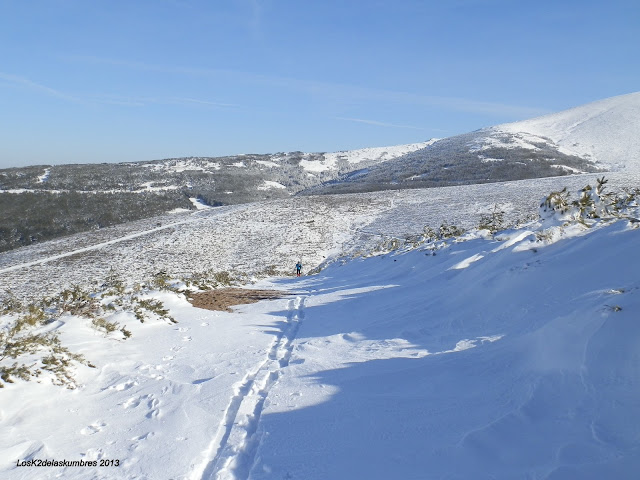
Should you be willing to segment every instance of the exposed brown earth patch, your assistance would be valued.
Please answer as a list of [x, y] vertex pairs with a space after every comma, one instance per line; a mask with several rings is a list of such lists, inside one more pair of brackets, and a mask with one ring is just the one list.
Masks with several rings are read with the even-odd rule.
[[237, 288], [225, 288], [223, 289], [216, 289], [198, 293], [190, 294], [188, 299], [194, 307], [219, 311], [232, 311], [230, 307], [235, 305], [255, 303], [261, 300], [283, 298], [291, 293], [273, 290], [256, 290]]

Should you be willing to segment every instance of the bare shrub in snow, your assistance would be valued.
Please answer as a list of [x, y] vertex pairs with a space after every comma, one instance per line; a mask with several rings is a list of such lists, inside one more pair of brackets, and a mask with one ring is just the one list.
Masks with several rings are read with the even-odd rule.
[[120, 327], [119, 322], [111, 322], [101, 317], [93, 318], [91, 322], [92, 327], [99, 331], [103, 332], [107, 336], [116, 331], [120, 331], [123, 335], [125, 339], [131, 337], [131, 332], [125, 328], [127, 326]]
[[90, 294], [79, 286], [73, 286], [72, 288], [67, 289], [60, 293], [57, 299], [52, 302], [52, 305], [58, 308], [61, 313], [68, 313], [72, 315], [92, 317], [96, 315], [100, 309], [100, 305], [98, 299]]
[[488, 230], [492, 234], [504, 229], [505, 225], [504, 218], [505, 212], [499, 208], [497, 204], [494, 204], [492, 211], [490, 213], [481, 215], [479, 224], [477, 229], [484, 230]]
[[76, 387], [71, 368], [75, 362], [93, 367], [83, 356], [72, 352], [61, 344], [58, 334], [54, 332], [39, 333], [34, 331], [34, 327], [40, 326], [42, 316], [39, 314], [27, 313], [0, 331], [0, 387], [4, 386], [2, 382], [13, 383], [14, 379], [20, 379], [26, 381], [39, 377], [44, 372], [50, 373], [54, 384], [64, 386], [71, 389]]
[[165, 308], [161, 301], [154, 299], [140, 299], [135, 296], [133, 300], [134, 304], [133, 309], [135, 317], [142, 323], [146, 320], [155, 316], [159, 319], [164, 319], [171, 323], [178, 323], [169, 313], [169, 310]]
[[443, 222], [439, 228], [439, 239], [443, 239], [461, 236], [465, 233], [463, 229], [453, 225], [449, 225]]

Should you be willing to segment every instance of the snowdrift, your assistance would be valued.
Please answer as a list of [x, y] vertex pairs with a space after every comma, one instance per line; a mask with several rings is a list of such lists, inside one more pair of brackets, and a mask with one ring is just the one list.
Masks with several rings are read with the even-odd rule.
[[528, 231], [502, 235], [499, 241], [475, 240], [450, 246], [433, 256], [420, 251], [353, 262], [327, 270], [320, 278], [306, 280], [305, 315], [287, 372], [267, 396], [258, 434], [262, 440], [250, 478], [357, 478], [502, 479], [525, 478], [570, 479], [635, 478], [640, 468], [638, 433], [640, 426], [640, 370], [639, 365], [640, 325], [636, 320], [640, 305], [637, 244], [639, 232], [620, 222], [600, 230], [540, 247]]

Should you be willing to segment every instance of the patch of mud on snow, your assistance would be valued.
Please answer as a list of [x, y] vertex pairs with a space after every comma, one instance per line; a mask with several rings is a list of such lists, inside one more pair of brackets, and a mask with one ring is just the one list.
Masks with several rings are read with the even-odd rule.
[[256, 303], [262, 300], [282, 298], [290, 293], [286, 292], [271, 290], [258, 290], [238, 288], [226, 288], [222, 289], [216, 289], [203, 292], [195, 293], [189, 295], [188, 299], [194, 307], [210, 310], [228, 311], [232, 311], [230, 307], [235, 305]]

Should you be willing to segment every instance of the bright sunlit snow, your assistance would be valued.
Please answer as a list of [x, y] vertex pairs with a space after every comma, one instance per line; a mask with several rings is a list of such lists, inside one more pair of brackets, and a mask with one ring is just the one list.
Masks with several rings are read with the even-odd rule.
[[258, 190], [266, 190], [274, 188], [279, 189], [285, 189], [287, 188], [283, 185], [277, 182], [265, 180], [262, 185], [258, 186]]
[[640, 120], [637, 114], [640, 104], [640, 92], [607, 99], [530, 120], [501, 125], [492, 128], [498, 133], [514, 133], [523, 136], [522, 147], [541, 138], [548, 138], [557, 144], [564, 153], [579, 155], [618, 169], [629, 169], [640, 170]]
[[368, 148], [330, 153], [325, 153], [323, 161], [301, 160], [300, 165], [310, 172], [322, 172], [328, 170], [335, 169], [339, 160], [345, 161], [350, 164], [357, 164], [365, 160], [370, 160], [375, 159], [380, 162], [392, 159], [426, 147], [436, 142], [437, 138], [424, 142], [387, 147], [380, 147]]
[[128, 341], [107, 338], [90, 327], [86, 319], [67, 316], [59, 327], [66, 345], [88, 357], [98, 368], [78, 367], [76, 376], [82, 387], [73, 391], [37, 382], [8, 384], [2, 393], [1, 466], [4, 478], [34, 479], [32, 469], [15, 466], [18, 459], [120, 459], [119, 468], [41, 468], [38, 478], [138, 478], [227, 479], [298, 478], [310, 479], [393, 478], [608, 478], [630, 478], [640, 467], [636, 445], [640, 419], [637, 345], [640, 339], [637, 257], [638, 231], [622, 221], [549, 244], [537, 242], [529, 230], [506, 232], [493, 240], [474, 238], [433, 251], [426, 249], [335, 264], [316, 276], [263, 281], [255, 287], [287, 290], [291, 297], [236, 307], [232, 313], [195, 309], [179, 294], [158, 292], [152, 296], [163, 301], [179, 323], [138, 322], [128, 316], [116, 318], [134, 333]]

